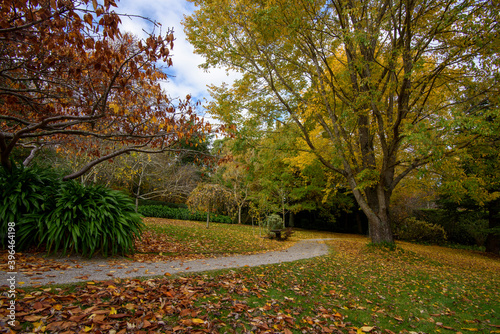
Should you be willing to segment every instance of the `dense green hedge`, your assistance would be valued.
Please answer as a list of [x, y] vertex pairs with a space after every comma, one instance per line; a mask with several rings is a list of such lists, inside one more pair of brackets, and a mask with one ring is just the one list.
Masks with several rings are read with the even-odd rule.
[[[139, 206], [138, 211], [141, 214], [146, 217], [166, 218], [171, 219], [187, 220], [202, 221], [206, 221], [206, 213], [197, 212], [182, 208], [172, 208], [167, 206], [161, 205], [148, 205], [144, 206]], [[233, 222], [229, 217], [222, 215], [210, 214], [210, 222], [227, 223], [229, 224]]]
[[424, 220], [430, 223], [443, 227], [447, 234], [448, 238], [448, 242], [455, 244], [470, 245], [483, 245], [488, 232], [487, 229], [488, 225], [487, 212], [460, 211], [451, 211], [440, 209], [423, 209], [414, 211], [415, 217], [419, 220]]
[[432, 224], [425, 221], [419, 220], [413, 217], [412, 217], [405, 220], [405, 225], [401, 226], [397, 234], [398, 235], [398, 239], [402, 240], [415, 242], [428, 243], [440, 245], [444, 245], [447, 240], [447, 235], [444, 229], [440, 226], [436, 224]]
[[188, 207], [186, 204], [182, 203], [171, 203], [163, 201], [157, 200], [147, 199], [149, 200], [139, 199], [139, 206], [159, 205], [174, 208], [183, 208], [187, 209]]
[[0, 173], [0, 187], [7, 190], [0, 197], [0, 215], [2, 234], [7, 231], [7, 222], [15, 222], [16, 228], [16, 249], [21, 250], [34, 246], [45, 246], [48, 252], [53, 251], [72, 252], [90, 257], [97, 252], [107, 255], [123, 254], [133, 251], [135, 238], [140, 237], [143, 225], [140, 215], [136, 213], [133, 201], [123, 193], [105, 188], [101, 186], [85, 186], [73, 180], [62, 182], [60, 176], [38, 167], [14, 167], [10, 173], [2, 169]]

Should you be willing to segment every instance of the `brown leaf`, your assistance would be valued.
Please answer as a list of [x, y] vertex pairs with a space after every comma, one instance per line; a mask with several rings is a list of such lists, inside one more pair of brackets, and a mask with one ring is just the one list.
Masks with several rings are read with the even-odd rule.
[[95, 315], [92, 319], [93, 322], [96, 323], [103, 323], [104, 319], [105, 321], [106, 315], [102, 314], [97, 314], [99, 315]]
[[147, 328], [151, 326], [152, 325], [148, 320], [144, 320], [143, 323], [143, 328]]
[[85, 315], [75, 315], [71, 316], [68, 320], [70, 321], [79, 322], [84, 318], [87, 316]]
[[44, 308], [43, 304], [40, 302], [35, 302], [33, 306], [33, 307], [35, 310], [39, 310]]
[[28, 315], [23, 318], [25, 320], [23, 321], [35, 322], [41, 319], [43, 317], [41, 316], [32, 315]]
[[181, 311], [179, 315], [180, 317], [184, 317], [188, 315], [192, 315], [191, 314], [192, 311], [189, 309], [185, 309], [181, 310]]
[[60, 327], [63, 323], [63, 321], [59, 321], [57, 322], [52, 322], [48, 324], [47, 323], [46, 329], [51, 331], [55, 331], [60, 329]]

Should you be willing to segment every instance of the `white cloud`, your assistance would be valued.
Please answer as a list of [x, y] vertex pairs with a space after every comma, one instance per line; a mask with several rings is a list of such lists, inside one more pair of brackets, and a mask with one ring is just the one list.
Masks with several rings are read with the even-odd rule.
[[[238, 77], [238, 74], [232, 73], [228, 76], [225, 69], [211, 69], [207, 72], [197, 67], [205, 61], [200, 55], [194, 54], [194, 48], [186, 39], [181, 22], [185, 15], [190, 15], [195, 10], [194, 5], [184, 0], [121, 0], [118, 5], [117, 13], [138, 15], [143, 17], [147, 17], [158, 22], [162, 25], [162, 33], [171, 27], [174, 31], [174, 47], [171, 53], [173, 56], [173, 66], [166, 69], [166, 73], [172, 76], [170, 80], [164, 86], [171, 97], [175, 97], [184, 98], [187, 94], [191, 95], [194, 99], [199, 100], [203, 103], [205, 98], [209, 100], [209, 95], [206, 86], [212, 84], [219, 85], [224, 82], [232, 83], [234, 79]], [[143, 31], [151, 32], [153, 27], [146, 20], [135, 17], [131, 19], [123, 16], [121, 30], [128, 31], [140, 37], [144, 38], [147, 34]], [[154, 33], [159, 33], [158, 28]]]

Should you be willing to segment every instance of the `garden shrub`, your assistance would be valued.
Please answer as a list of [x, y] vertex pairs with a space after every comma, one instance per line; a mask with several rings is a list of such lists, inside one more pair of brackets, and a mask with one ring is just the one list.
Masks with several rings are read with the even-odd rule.
[[415, 215], [417, 219], [426, 221], [443, 227], [447, 235], [447, 241], [452, 244], [471, 245], [483, 246], [485, 242], [488, 232], [488, 213], [484, 211], [472, 211], [466, 210], [460, 211], [456, 210], [430, 209], [415, 210]]
[[267, 218], [265, 223], [268, 231], [268, 236], [271, 238], [275, 238], [277, 237], [275, 232], [272, 231], [275, 230], [280, 230], [284, 229], [284, 223], [282, 219], [279, 215], [275, 214], [270, 214]]
[[[163, 205], [148, 205], [144, 206], [140, 206], [137, 211], [142, 215], [146, 217], [151, 217], [172, 219], [185, 220], [202, 221], [206, 221], [206, 213], [204, 213], [183, 208], [173, 208]], [[210, 213], [210, 222], [224, 223], [231, 224], [232, 220], [227, 216]]]
[[[483, 212], [475, 212], [467, 211], [457, 215], [456, 221], [455, 219], [455, 224], [460, 227], [463, 232], [469, 238], [473, 240], [473, 243], [468, 244], [474, 244], [478, 246], [484, 246], [488, 235], [488, 229], [489, 223], [487, 215]], [[454, 233], [454, 237], [458, 239], [458, 233]]]
[[106, 256], [134, 252], [134, 238], [140, 237], [143, 225], [140, 215], [135, 212], [135, 206], [132, 200], [126, 194], [97, 185], [85, 186], [73, 180], [63, 183], [55, 197], [55, 207], [43, 210], [37, 213], [26, 214], [19, 224], [19, 243], [21, 247], [29, 245], [34, 239], [39, 245], [44, 244], [49, 252], [53, 251], [72, 252], [90, 257], [98, 252]]
[[107, 189], [101, 186], [92, 186], [86, 187], [75, 181], [69, 181], [63, 182], [60, 175], [51, 169], [34, 166], [30, 167], [21, 166], [14, 166], [10, 172], [0, 167], [0, 186], [3, 190], [0, 194], [0, 226], [2, 247], [6, 246], [6, 234], [8, 222], [14, 222], [16, 227], [16, 247], [19, 251], [24, 250], [31, 246], [45, 246], [49, 252], [60, 250], [64, 252], [73, 252], [87, 256], [91, 256], [96, 252], [101, 252], [105, 255], [113, 255], [133, 251], [134, 237], [139, 237], [143, 225], [140, 215], [136, 214], [133, 201], [123, 193]]
[[441, 245], [446, 244], [447, 236], [445, 230], [441, 226], [434, 224], [429, 223], [425, 221], [419, 220], [413, 217], [411, 217], [405, 220], [405, 225], [400, 227], [398, 234], [398, 238], [402, 240], [411, 241]]
[[172, 203], [158, 200], [146, 199], [139, 199], [139, 206], [143, 206], [158, 205], [165, 206], [173, 208], [188, 208], [186, 204], [182, 203]]
[[62, 182], [60, 176], [52, 170], [40, 168], [37, 166], [27, 168], [22, 165], [18, 166], [14, 164], [11, 172], [3, 168], [0, 168], [0, 199], [0, 242], [2, 247], [6, 247], [6, 234], [8, 222], [12, 222], [18, 225], [26, 214], [31, 213], [36, 213], [53, 208], [54, 204], [54, 194], [56, 194]]

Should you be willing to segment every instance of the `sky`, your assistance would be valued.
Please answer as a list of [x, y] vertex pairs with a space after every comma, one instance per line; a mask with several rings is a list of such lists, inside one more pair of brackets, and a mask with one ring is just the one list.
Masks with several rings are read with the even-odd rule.
[[[208, 73], [197, 66], [205, 62], [201, 55], [194, 54], [194, 48], [186, 39], [184, 28], [181, 23], [185, 15], [191, 15], [194, 11], [196, 6], [185, 0], [121, 0], [116, 2], [118, 6], [115, 12], [125, 14], [133, 14], [149, 18], [161, 23], [163, 35], [169, 27], [174, 29], [174, 47], [171, 51], [173, 66], [165, 70], [171, 76], [170, 81], [165, 84], [164, 88], [172, 98], [184, 98], [189, 94], [194, 99], [204, 104], [206, 99], [210, 99], [207, 88], [211, 84], [219, 85], [225, 82], [229, 84], [236, 78], [238, 74], [232, 73], [228, 76], [225, 69], [218, 68], [210, 69]], [[144, 31], [152, 32], [152, 25], [145, 19], [122, 17], [122, 23], [121, 30], [130, 32], [139, 37], [146, 38]], [[160, 33], [157, 28], [155, 34]]]

